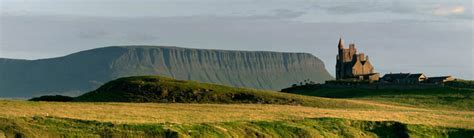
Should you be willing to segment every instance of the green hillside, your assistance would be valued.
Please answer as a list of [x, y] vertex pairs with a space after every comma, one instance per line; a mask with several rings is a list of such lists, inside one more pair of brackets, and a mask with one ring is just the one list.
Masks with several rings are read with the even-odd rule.
[[387, 103], [416, 107], [434, 108], [441, 109], [463, 110], [467, 110], [474, 111], [474, 89], [452, 88], [441, 88], [419, 89], [372, 89], [350, 88], [328, 88], [306, 87], [300, 87], [302, 88], [294, 89], [290, 90], [289, 93], [311, 96], [332, 98], [349, 99], [358, 99], [376, 101]]
[[344, 100], [336, 100], [324, 98], [319, 98], [278, 92], [243, 88], [238, 88], [221, 85], [201, 83], [194, 81], [189, 81], [177, 80], [165, 77], [155, 76], [137, 76], [135, 77], [126, 77], [111, 81], [105, 84], [96, 90], [80, 96], [73, 100], [77, 102], [147, 102], [170, 103], [223, 103], [227, 104], [234, 103], [248, 103], [271, 104], [299, 105], [317, 107], [337, 107], [374, 108], [377, 106]]

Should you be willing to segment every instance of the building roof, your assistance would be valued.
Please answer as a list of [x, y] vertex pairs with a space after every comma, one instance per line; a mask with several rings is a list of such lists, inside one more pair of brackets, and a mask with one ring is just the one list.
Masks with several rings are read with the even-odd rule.
[[354, 76], [366, 76], [377, 75], [381, 73], [369, 73], [367, 74], [354, 74]]
[[427, 79], [445, 79], [453, 77], [451, 76], [439, 76], [435, 77], [430, 77]]
[[423, 76], [427, 77], [422, 73], [417, 73], [415, 74], [411, 74], [408, 76], [406, 77], [412, 79], [417, 79]]
[[391, 74], [386, 74], [381, 78], [386, 79], [404, 79], [410, 75], [410, 73], [389, 73]]

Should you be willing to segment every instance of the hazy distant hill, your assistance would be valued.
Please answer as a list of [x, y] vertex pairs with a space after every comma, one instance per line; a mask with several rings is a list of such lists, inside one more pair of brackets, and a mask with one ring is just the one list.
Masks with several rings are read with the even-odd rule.
[[184, 80], [194, 80], [202, 82], [221, 84], [233, 86], [277, 90], [287, 87], [296, 82], [308, 79], [319, 82], [332, 78], [326, 70], [322, 61], [313, 55], [305, 53], [283, 53], [279, 52], [211, 50], [153, 46], [127, 46], [123, 47], [108, 47], [89, 50], [76, 53], [62, 57], [46, 59], [32, 60], [0, 59], [0, 97], [29, 97], [47, 94], [56, 94], [77, 95], [94, 89], [106, 82], [121, 77], [143, 75], [157, 75], [171, 77]]

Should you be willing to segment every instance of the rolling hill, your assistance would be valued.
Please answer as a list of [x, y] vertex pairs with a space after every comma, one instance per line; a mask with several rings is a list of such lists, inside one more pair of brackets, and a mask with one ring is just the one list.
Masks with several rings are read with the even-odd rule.
[[239, 88], [213, 84], [203, 83], [194, 81], [176, 80], [171, 78], [156, 76], [135, 76], [121, 78], [108, 82], [95, 90], [84, 94], [73, 99], [73, 101], [80, 102], [127, 102], [144, 103], [148, 102], [163, 103], [204, 103], [227, 104], [247, 103], [260, 104], [303, 105], [301, 106], [340, 108], [345, 108], [349, 107], [358, 108], [376, 108], [377, 106], [344, 100], [337, 100], [298, 95], [278, 92], [274, 91], [261, 90], [245, 88]]
[[30, 97], [48, 94], [58, 94], [74, 96], [93, 90], [108, 81], [123, 77], [145, 75], [159, 75], [184, 80], [191, 80], [240, 87], [277, 90], [306, 79], [310, 79], [316, 82], [320, 82], [332, 78], [326, 70], [322, 61], [313, 55], [305, 53], [290, 53], [255, 51], [243, 51], [211, 50], [156, 46], [113, 46], [88, 50], [56, 58], [33, 60], [0, 59], [0, 97]]

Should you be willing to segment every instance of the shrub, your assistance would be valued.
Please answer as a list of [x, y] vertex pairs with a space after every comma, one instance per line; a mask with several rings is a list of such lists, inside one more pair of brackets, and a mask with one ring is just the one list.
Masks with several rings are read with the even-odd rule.
[[72, 97], [59, 95], [45, 95], [47, 96], [35, 97], [29, 100], [30, 101], [44, 101], [65, 102], [71, 101], [75, 98]]

